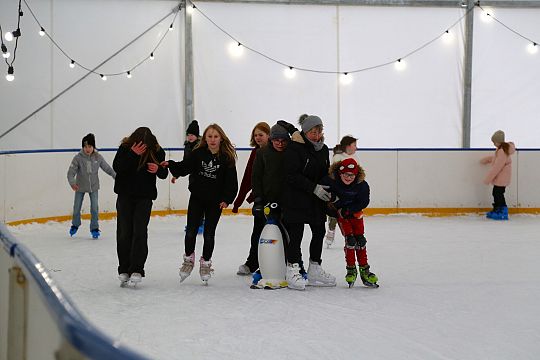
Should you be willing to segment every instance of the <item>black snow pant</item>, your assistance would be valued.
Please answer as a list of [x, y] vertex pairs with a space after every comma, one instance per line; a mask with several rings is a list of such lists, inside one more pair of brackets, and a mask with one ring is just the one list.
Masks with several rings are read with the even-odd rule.
[[255, 272], [259, 268], [258, 257], [258, 246], [260, 237], [264, 227], [266, 223], [266, 220], [264, 216], [254, 216], [253, 231], [252, 229], [251, 242], [250, 249], [248, 257], [245, 263], [246, 266], [248, 266], [251, 272]]
[[505, 187], [503, 186], [494, 186], [493, 189], [492, 193], [494, 200], [494, 205], [493, 203], [494, 208], [502, 207], [507, 206], [504, 195], [505, 191]]
[[195, 248], [197, 235], [199, 226], [203, 218], [205, 219], [203, 236], [204, 240], [202, 257], [205, 261], [209, 261], [211, 258], [213, 253], [215, 241], [215, 233], [222, 211], [217, 202], [202, 199], [191, 194], [188, 205], [187, 224], [185, 238], [185, 254], [188, 256], [195, 252]]
[[[287, 261], [292, 264], [297, 263], [302, 265], [302, 260], [301, 245], [304, 229], [304, 223], [284, 223], [285, 227], [288, 233], [290, 242], [286, 252], [287, 256]], [[325, 222], [321, 222], [319, 223], [314, 223], [308, 224], [312, 232], [312, 238], [310, 244], [310, 259], [315, 262], [321, 264], [322, 260], [321, 259], [323, 243], [323, 239], [325, 234]]]
[[119, 263], [118, 270], [118, 274], [125, 273], [131, 276], [132, 273], [139, 273], [143, 276], [145, 276], [144, 266], [148, 255], [148, 226], [153, 202], [151, 199], [139, 198], [134, 198], [124, 195], [119, 195], [116, 202], [117, 216], [117, 254]]

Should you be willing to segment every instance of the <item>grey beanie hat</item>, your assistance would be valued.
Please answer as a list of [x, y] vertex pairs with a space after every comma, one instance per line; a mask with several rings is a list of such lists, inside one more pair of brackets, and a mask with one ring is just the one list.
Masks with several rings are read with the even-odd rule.
[[320, 125], [322, 126], [323, 124], [321, 118], [315, 115], [310, 115], [301, 120], [300, 123], [303, 132], [305, 133], [309, 131], [316, 126]]
[[505, 142], [505, 134], [502, 130], [498, 130], [492, 135], [491, 140], [496, 143], [501, 143]]
[[288, 139], [290, 138], [287, 130], [282, 126], [278, 124], [276, 124], [271, 127], [270, 132], [270, 140], [279, 139]]

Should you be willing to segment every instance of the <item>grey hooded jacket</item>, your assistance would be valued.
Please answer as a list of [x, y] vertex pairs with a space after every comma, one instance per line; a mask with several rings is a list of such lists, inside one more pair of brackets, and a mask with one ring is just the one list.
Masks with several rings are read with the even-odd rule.
[[85, 192], [89, 193], [99, 190], [99, 183], [98, 170], [100, 168], [113, 178], [116, 178], [116, 173], [101, 155], [100, 155], [96, 149], [91, 155], [87, 155], [82, 149], [73, 159], [67, 173], [67, 178], [70, 186], [77, 185], [79, 186], [78, 192]]

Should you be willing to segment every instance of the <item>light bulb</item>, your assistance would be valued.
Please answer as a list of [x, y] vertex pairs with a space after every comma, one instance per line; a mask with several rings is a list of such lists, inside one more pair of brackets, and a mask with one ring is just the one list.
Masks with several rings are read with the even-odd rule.
[[72, 59], [69, 65], [70, 68], [74, 68], [75, 66], [75, 61], [73, 60]]
[[343, 85], [349, 85], [351, 82], [352, 84], [353, 79], [352, 75], [351, 75], [347, 73], [343, 73], [341, 74], [340, 75], [340, 83]]
[[107, 80], [107, 76], [106, 75], [100, 74], [102, 80], [105, 81]]
[[150, 55], [150, 60], [154, 60], [154, 56], [153, 51]]
[[402, 59], [398, 59], [394, 64], [396, 70], [401, 71], [403, 71], [407, 66], [406, 62]]
[[537, 43], [529, 43], [527, 47], [527, 51], [531, 54], [534, 54], [538, 52], [538, 47], [539, 47]]
[[237, 42], [231, 42], [228, 47], [229, 53], [232, 57], [240, 57], [242, 56], [244, 52], [244, 48], [241, 43]]
[[193, 6], [186, 7], [186, 12], [191, 15], [191, 13], [192, 15], [196, 7], [194, 6], [196, 5], [191, 5]]
[[8, 74], [6, 76], [6, 80], [10, 82], [14, 80], [15, 76], [14, 78], [14, 70], [12, 66], [9, 66], [8, 70]]
[[45, 31], [43, 27], [42, 26], [39, 32], [39, 35], [42, 36], [46, 35], [45, 34]]
[[295, 78], [296, 74], [296, 70], [293, 67], [289, 67], [284, 69], [284, 74], [286, 78], [291, 79]]
[[127, 71], [127, 75], [126, 75], [128, 79], [132, 77], [131, 72], [129, 71]]
[[480, 16], [481, 20], [486, 23], [490, 23], [493, 22], [493, 10], [490, 8], [484, 8], [484, 12], [483, 10]]
[[1, 50], [4, 58], [9, 58], [10, 54], [5, 44], [3, 42], [1, 45]]
[[10, 57], [10, 52], [4, 52], [3, 55], [3, 57], [7, 59], [8, 58]]
[[6, 32], [4, 36], [6, 41], [11, 42], [13, 39], [13, 34], [10, 32]]
[[442, 38], [442, 39], [444, 43], [449, 44], [453, 42], [454, 38], [454, 37], [453, 33], [449, 32], [449, 30], [447, 30], [443, 33]]
[[173, 31], [173, 24], [171, 24], [169, 28], [169, 31]]

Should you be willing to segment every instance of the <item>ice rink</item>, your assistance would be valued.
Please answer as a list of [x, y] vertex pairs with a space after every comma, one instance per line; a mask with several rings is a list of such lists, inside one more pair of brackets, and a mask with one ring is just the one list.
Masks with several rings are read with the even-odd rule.
[[[323, 267], [338, 278], [337, 288], [309, 288], [305, 291], [282, 290], [253, 290], [249, 288], [250, 278], [235, 275], [237, 268], [247, 258], [252, 218], [246, 215], [222, 216], [217, 233], [213, 264], [215, 272], [208, 286], [203, 286], [196, 269], [184, 283], [179, 284], [178, 269], [183, 251], [183, 230], [187, 219], [182, 216], [152, 217], [149, 228], [149, 256], [146, 265], [147, 275], [137, 289], [119, 287], [116, 271], [115, 221], [101, 221], [102, 238], [92, 241], [86, 220], [73, 239], [67, 235], [70, 223], [29, 224], [9, 228], [13, 234], [33, 251], [87, 318], [105, 333], [153, 359], [432, 359], [540, 359], [540, 216], [514, 215], [508, 222], [495, 222], [479, 216], [447, 217], [426, 217], [411, 215], [372, 216], [365, 219], [369, 262], [373, 272], [379, 276], [380, 289], [365, 288], [359, 282], [351, 290], [346, 286], [342, 236], [336, 236], [334, 247], [323, 250]], [[305, 263], [308, 259], [309, 230], [306, 229], [303, 247]], [[201, 254], [202, 236], [198, 237], [196, 256]]]

